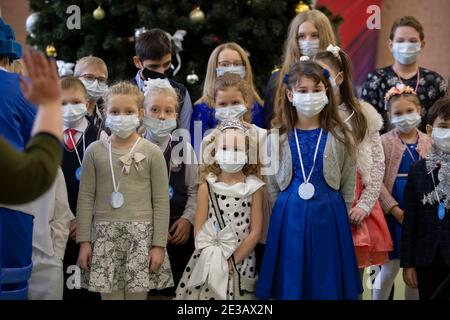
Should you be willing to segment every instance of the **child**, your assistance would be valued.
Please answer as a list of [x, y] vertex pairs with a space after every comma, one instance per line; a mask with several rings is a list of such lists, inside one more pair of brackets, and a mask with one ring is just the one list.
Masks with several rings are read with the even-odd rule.
[[256, 90], [253, 83], [253, 75], [252, 70], [248, 56], [242, 47], [235, 43], [231, 42], [220, 45], [214, 49], [210, 56], [208, 63], [207, 72], [203, 89], [203, 95], [195, 104], [191, 120], [190, 129], [191, 139], [194, 146], [197, 145], [195, 142], [199, 134], [195, 135], [195, 130], [201, 132], [200, 140], [204, 137], [206, 131], [216, 127], [219, 122], [231, 117], [235, 117], [239, 118], [248, 111], [246, 108], [240, 108], [233, 106], [219, 110], [214, 108], [214, 91], [216, 79], [221, 76], [227, 73], [237, 74], [246, 82], [250, 89], [250, 94], [251, 106], [249, 109], [251, 113], [251, 122], [259, 127], [263, 128], [263, 110], [262, 106], [263, 103]]
[[[86, 152], [86, 148], [100, 137], [106, 138], [106, 134], [96, 125], [92, 122], [88, 120], [88, 94], [82, 82], [77, 78], [69, 76], [60, 79], [62, 97], [63, 113], [64, 147], [63, 151], [62, 170], [64, 174], [70, 208], [73, 213], [77, 213], [77, 204], [82, 162]], [[70, 233], [64, 258], [64, 269], [65, 283], [72, 274], [70, 267], [76, 265], [79, 251], [79, 245], [75, 243], [76, 237], [76, 221], [74, 218], [70, 226]], [[85, 290], [70, 289], [66, 284], [64, 287], [64, 299], [98, 298], [98, 295], [90, 294]]]
[[248, 156], [249, 142], [244, 125], [237, 119], [223, 121], [214, 135], [208, 142], [214, 160], [210, 165], [206, 166], [202, 176], [202, 182], [199, 187], [194, 231], [196, 244], [196, 250], [190, 260], [181, 279], [176, 292], [176, 299], [195, 299], [199, 300], [214, 299], [227, 300], [251, 298], [255, 290], [256, 278], [254, 249], [260, 238], [262, 227], [262, 189], [264, 182], [254, 175], [258, 173], [258, 164], [250, 164]]
[[388, 252], [392, 250], [392, 242], [382, 209], [378, 200], [380, 193], [384, 171], [384, 156], [379, 133], [383, 123], [381, 117], [372, 106], [367, 103], [358, 101], [353, 93], [351, 62], [347, 54], [335, 46], [329, 45], [326, 51], [320, 52], [314, 57], [315, 61], [330, 71], [330, 83], [338, 103], [338, 108], [341, 119], [350, 128], [356, 147], [357, 187], [354, 204], [349, 214], [352, 225], [352, 231], [358, 264], [361, 272], [367, 267], [374, 265], [381, 265], [388, 261]]
[[284, 87], [282, 81], [284, 75], [288, 73], [292, 65], [299, 61], [300, 57], [305, 55], [311, 57], [319, 51], [324, 51], [329, 44], [337, 45], [337, 41], [330, 22], [326, 15], [318, 10], [312, 10], [299, 13], [290, 23], [286, 40], [283, 48], [282, 67], [273, 72], [267, 84], [264, 99], [264, 128], [268, 129], [271, 128], [271, 122], [276, 112], [273, 105], [280, 105], [281, 101], [285, 94], [282, 88]]
[[437, 299], [448, 300], [450, 296], [450, 291], [448, 283], [450, 272], [450, 226], [449, 222], [450, 196], [450, 97], [443, 97], [436, 102], [428, 112], [428, 123], [426, 127], [428, 135], [432, 138], [433, 146], [431, 152], [423, 159], [416, 162], [410, 168], [404, 195], [404, 218], [402, 226], [402, 233], [400, 257], [400, 263], [403, 270], [403, 278], [408, 287], [419, 289], [419, 296], [421, 300]]
[[108, 87], [107, 83], [108, 77], [108, 70], [105, 62], [100, 58], [93, 56], [86, 56], [77, 61], [74, 71], [74, 76], [80, 79], [84, 85], [87, 91], [89, 99], [89, 102], [87, 106], [88, 110], [88, 114], [91, 122], [101, 128], [103, 128], [103, 115], [102, 107], [98, 106], [98, 101], [105, 96]]
[[[292, 66], [290, 72], [284, 78], [284, 89], [286, 94], [277, 110], [274, 125], [281, 132], [278, 154], [280, 167], [276, 174], [268, 177], [268, 190], [274, 203], [257, 290], [257, 297], [261, 299], [356, 299], [362, 291], [362, 287], [353, 245], [348, 213], [354, 198], [355, 167], [351, 156], [355, 153], [349, 131], [338, 115], [336, 103], [329, 80], [330, 72], [312, 61], [302, 61]], [[267, 139], [272, 147], [278, 147], [275, 143], [278, 133], [273, 131]]]
[[[420, 67], [418, 63], [418, 58], [425, 45], [423, 25], [414, 17], [410, 16], [405, 16], [395, 20], [392, 26], [390, 34], [389, 47], [395, 60], [394, 64], [374, 71], [368, 74], [367, 79], [362, 88], [361, 98], [374, 106], [383, 117], [387, 124], [387, 116], [384, 104], [384, 98], [387, 91], [398, 83], [402, 83], [413, 88], [419, 99], [422, 110], [423, 121], [425, 120], [427, 111], [433, 104], [437, 100], [446, 94], [446, 87], [445, 80], [436, 72]], [[383, 131], [386, 132], [389, 128], [385, 127]], [[422, 127], [419, 129], [423, 130], [426, 128]]]
[[[423, 133], [417, 129], [421, 121], [420, 113], [421, 109], [419, 100], [416, 93], [411, 87], [401, 85], [392, 88], [387, 92], [385, 100], [389, 119], [395, 128], [381, 136], [385, 157], [386, 168], [380, 196], [381, 205], [386, 215], [385, 217], [394, 243], [394, 251], [389, 253], [390, 261], [383, 265], [381, 271], [377, 276], [373, 293], [373, 300], [388, 300], [394, 281], [400, 269], [400, 249], [401, 231], [405, 206], [403, 196], [409, 170], [413, 163], [425, 157], [431, 145], [429, 138]], [[418, 300], [418, 291], [405, 286], [405, 300]]]
[[[167, 79], [147, 80], [147, 85], [144, 89], [145, 94], [144, 107], [145, 111], [144, 124], [146, 131], [143, 136], [153, 143], [157, 144], [164, 155], [169, 173], [170, 225], [167, 249], [174, 279], [175, 287], [162, 293], [174, 297], [175, 290], [194, 249], [193, 236], [191, 230], [194, 223], [198, 185], [198, 166], [196, 162], [195, 155], [189, 141], [179, 141], [179, 136], [177, 132], [173, 138], [171, 134], [177, 127], [179, 99], [178, 94]], [[175, 151], [182, 145], [183, 154]]]
[[92, 291], [101, 293], [102, 299], [109, 300], [137, 299], [142, 300], [146, 299], [148, 290], [155, 288], [162, 289], [173, 285], [170, 266], [165, 249], [167, 241], [169, 218], [168, 184], [167, 171], [163, 155], [157, 146], [142, 138], [136, 132], [143, 115], [143, 95], [137, 87], [129, 83], [122, 82], [114, 85], [108, 90], [105, 102], [106, 119], [105, 124], [112, 132], [111, 138], [92, 143], [86, 151], [82, 167], [80, 188], [77, 211], [77, 242], [80, 243], [79, 264], [83, 271], [84, 276], [82, 285]]
[[50, 190], [40, 198], [32, 203], [34, 214], [33, 248], [32, 255], [33, 267], [32, 274], [29, 281], [29, 287], [28, 298], [31, 300], [63, 300], [64, 279], [63, 274], [63, 261], [66, 245], [69, 235], [70, 222], [74, 217], [69, 207], [65, 182], [63, 173], [60, 168], [55, 182]]
[[[156, 28], [144, 32], [136, 39], [135, 46], [135, 55], [133, 59], [134, 64], [139, 70], [131, 82], [135, 84], [143, 91], [145, 85], [144, 81], [150, 79], [162, 79], [167, 78], [167, 72], [171, 66], [172, 54], [172, 44], [168, 34], [162, 30]], [[169, 79], [171, 85], [178, 90], [180, 95], [179, 114], [179, 127], [189, 130], [190, 121], [192, 112], [192, 103], [188, 92], [184, 85], [173, 80]]]

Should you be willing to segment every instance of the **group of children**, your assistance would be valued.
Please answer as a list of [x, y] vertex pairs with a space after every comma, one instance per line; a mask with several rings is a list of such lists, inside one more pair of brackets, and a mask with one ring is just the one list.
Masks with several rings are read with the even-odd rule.
[[[254, 87], [250, 62], [244, 50], [236, 42], [219, 45], [210, 56], [202, 97], [193, 106], [185, 86], [167, 78], [171, 55], [170, 39], [159, 29], [149, 30], [136, 39], [136, 55], [133, 60], [139, 70], [133, 80], [107, 86], [108, 72], [105, 62], [95, 57], [85, 57], [77, 62], [74, 76], [61, 78], [64, 130], [64, 152], [60, 176], [46, 196], [36, 201], [33, 247], [33, 273], [29, 282], [29, 297], [33, 299], [60, 298], [73, 299], [147, 299], [149, 295], [191, 299], [356, 299], [361, 298], [363, 269], [372, 266], [381, 266], [372, 294], [374, 299], [388, 299], [399, 268], [403, 267], [407, 299], [449, 297], [450, 269], [450, 229], [448, 212], [450, 205], [450, 99], [435, 91], [426, 98], [436, 100], [424, 107], [422, 94], [428, 94], [421, 80], [429, 71], [416, 65], [415, 88], [403, 83], [416, 60], [400, 58], [404, 51], [395, 48], [411, 41], [409, 49], [419, 47], [424, 33], [412, 17], [403, 18], [394, 24], [391, 37], [395, 63], [392, 69], [397, 79], [380, 80], [386, 71], [369, 75], [369, 81], [381, 80], [381, 87], [370, 84], [362, 90], [367, 103], [356, 98], [352, 82], [352, 67], [348, 55], [339, 48], [329, 21], [320, 11], [314, 10], [298, 14], [291, 23], [283, 54], [283, 66], [270, 78], [263, 103]], [[277, 169], [268, 175], [263, 169], [268, 160], [274, 162]], [[444, 80], [438, 89], [446, 93]]]

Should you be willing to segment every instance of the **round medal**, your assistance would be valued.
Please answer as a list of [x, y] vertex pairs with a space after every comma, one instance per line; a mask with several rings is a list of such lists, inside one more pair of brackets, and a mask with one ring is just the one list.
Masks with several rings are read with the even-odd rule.
[[308, 182], [309, 183], [302, 183], [299, 187], [298, 191], [300, 198], [304, 199], [302, 200], [307, 200], [311, 199], [314, 195], [315, 191], [314, 185]]
[[111, 193], [110, 202], [111, 206], [115, 209], [122, 207], [124, 203], [124, 197], [122, 193], [120, 192], [113, 192]]
[[170, 184], [168, 188], [169, 200], [170, 200], [172, 199], [174, 194], [174, 190], [172, 186]]
[[81, 167], [78, 167], [75, 172], [75, 176], [78, 181], [80, 181], [81, 173]]

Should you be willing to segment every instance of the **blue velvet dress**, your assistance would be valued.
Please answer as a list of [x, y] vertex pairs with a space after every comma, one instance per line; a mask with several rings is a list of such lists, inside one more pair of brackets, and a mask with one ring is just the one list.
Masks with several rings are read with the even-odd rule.
[[[407, 175], [412, 164], [421, 158], [416, 150], [417, 144], [408, 144], [407, 147], [411, 152], [414, 158], [414, 161], [411, 157], [408, 151], [409, 150], [405, 150], [400, 165], [397, 178], [394, 183], [392, 194], [393, 198], [398, 202], [401, 209], [404, 209], [404, 191], [407, 181]], [[389, 257], [391, 260], [396, 259], [400, 259], [401, 233], [402, 226], [393, 215], [389, 214], [385, 215], [387, 223], [391, 236], [393, 243], [393, 251], [389, 252]]]
[[[298, 188], [304, 180], [302, 174], [294, 133], [289, 133], [289, 140], [293, 164], [293, 177], [288, 188], [281, 192], [274, 205], [271, 217], [264, 256], [256, 294], [259, 299], [308, 300], [329, 300], [356, 299], [362, 291], [361, 277], [358, 270], [346, 205], [340, 192], [331, 188], [326, 182], [323, 173], [323, 158], [327, 135], [324, 130], [321, 140], [314, 170], [310, 180], [315, 187], [315, 193], [313, 198], [309, 200], [302, 200], [298, 193]], [[321, 129], [304, 131], [297, 129], [305, 170], [307, 177], [312, 167], [314, 152]]]

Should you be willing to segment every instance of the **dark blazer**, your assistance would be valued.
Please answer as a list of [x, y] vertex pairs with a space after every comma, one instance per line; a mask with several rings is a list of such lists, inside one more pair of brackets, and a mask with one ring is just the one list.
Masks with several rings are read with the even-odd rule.
[[[426, 164], [426, 160], [419, 160], [411, 166], [404, 195], [405, 213], [402, 229], [401, 252], [401, 267], [425, 267], [431, 264], [435, 256], [437, 248], [440, 248], [444, 259], [447, 265], [450, 266], [450, 234], [449, 211], [447, 208], [444, 220], [439, 220], [438, 215], [438, 204], [423, 204], [422, 200], [426, 194], [434, 190], [433, 181], [431, 175], [427, 173]], [[438, 183], [438, 169], [434, 169], [433, 173], [435, 180], [437, 186]]]

